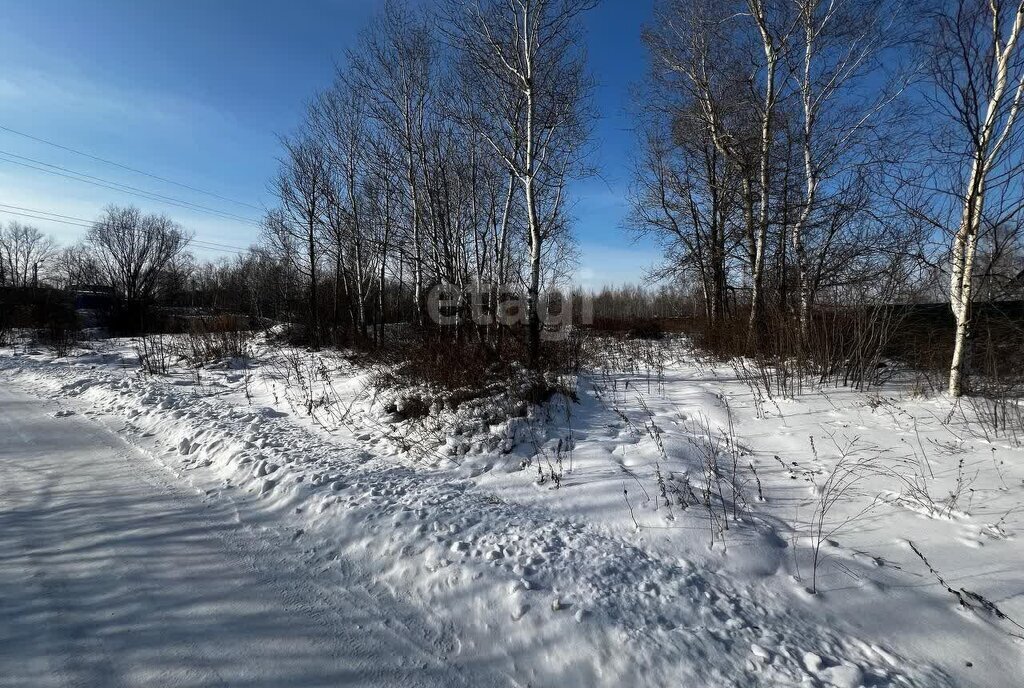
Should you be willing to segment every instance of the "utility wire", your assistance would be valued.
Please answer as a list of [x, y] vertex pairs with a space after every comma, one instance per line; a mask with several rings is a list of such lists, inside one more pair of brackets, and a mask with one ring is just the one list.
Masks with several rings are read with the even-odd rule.
[[48, 211], [39, 210], [18, 206], [0, 203], [0, 207], [44, 215], [50, 216], [87, 223], [87, 227], [92, 225], [93, 221], [83, 218], [59, 214]]
[[32, 214], [6, 210], [0, 210], [0, 213], [30, 218], [40, 220], [47, 220], [64, 224], [85, 228], [89, 228], [91, 226], [75, 222], [61, 220], [39, 216]]
[[[0, 213], [33, 219], [53, 222], [85, 229], [91, 228], [93, 224], [86, 224], [69, 220], [63, 220], [31, 213], [14, 211], [0, 208]], [[240, 255], [245, 255], [249, 250], [236, 247], [229, 247], [217, 244], [210, 244], [200, 240], [190, 239], [188, 243], [202, 249], [222, 252]], [[5, 208], [10, 206], [3, 205]]]
[[[90, 229], [95, 224], [95, 220], [91, 220], [74, 216], [64, 215], [47, 211], [2, 203], [0, 203], [0, 208], [6, 208], [44, 216], [51, 216], [86, 224], [81, 225]], [[246, 248], [203, 239], [193, 239], [192, 243], [200, 244], [210, 247], [232, 250], [244, 253], [249, 250]], [[52, 219], [49, 217], [39, 217], [35, 219]]]
[[238, 205], [261, 211], [264, 209], [259, 206], [245, 202], [236, 200], [208, 191], [141, 170], [136, 168], [78, 150], [43, 138], [35, 136], [0, 125], [0, 130], [4, 131], [69, 152], [163, 182]]
[[[192, 210], [204, 211], [221, 218], [248, 224], [259, 227], [259, 223], [252, 219], [172, 197], [167, 196], [128, 185], [89, 175], [31, 158], [10, 153], [6, 151], [0, 150], [0, 155], [19, 159], [13, 160], [0, 157], [0, 161], [6, 162], [24, 167], [41, 171], [96, 186], [126, 193]], [[21, 162], [17, 160], [25, 160], [30, 162]]]
[[[95, 224], [94, 220], [58, 214], [47, 211], [0, 203], [0, 211], [21, 216], [23, 213], [1, 210], [7, 208], [42, 215], [47, 215], [71, 220], [63, 224], [75, 224], [89, 229]], [[206, 240], [193, 239], [190, 243], [216, 250], [224, 250], [230, 252], [235, 252], [242, 255], [248, 252], [249, 248], [237, 246]], [[363, 236], [358, 240], [371, 246], [395, 249], [402, 251], [405, 242], [396, 240], [385, 241], [370, 237]], [[48, 220], [59, 222], [63, 221], [49, 217], [37, 217], [33, 215], [24, 215], [35, 219]]]

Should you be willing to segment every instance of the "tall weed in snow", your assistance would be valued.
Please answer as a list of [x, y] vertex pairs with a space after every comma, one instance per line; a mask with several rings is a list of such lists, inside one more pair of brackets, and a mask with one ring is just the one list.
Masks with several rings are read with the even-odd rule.
[[[878, 503], [876, 498], [856, 513], [834, 518], [836, 505], [849, 500], [862, 482], [886, 472], [881, 451], [860, 447], [860, 439], [855, 437], [845, 442], [838, 441], [833, 435], [829, 439], [839, 456], [822, 481], [815, 480], [813, 470], [807, 473], [812, 486], [813, 500], [813, 511], [808, 525], [812, 556], [810, 593], [816, 594], [818, 590], [818, 571], [823, 560], [822, 545], [831, 542], [833, 537], [876, 507]], [[816, 463], [821, 461], [812, 436], [811, 447]]]
[[134, 348], [140, 367], [146, 374], [164, 376], [168, 374], [170, 362], [170, 348], [164, 334], [142, 335], [135, 340]]
[[[688, 456], [670, 456], [664, 441], [664, 433], [648, 403], [648, 397], [665, 394], [667, 366], [674, 356], [684, 356], [679, 338], [667, 338], [651, 341], [607, 338], [600, 341], [594, 356], [597, 366], [592, 378], [595, 397], [621, 422], [621, 426], [634, 437], [646, 436], [654, 447], [653, 477], [654, 509], [665, 509], [665, 520], [676, 520], [675, 510], [684, 511], [693, 506], [704, 506], [710, 537], [710, 546], [725, 545], [730, 524], [740, 521], [743, 512], [750, 512], [744, 489], [750, 481], [746, 463], [740, 460], [746, 452], [737, 439], [732, 409], [727, 398], [720, 395], [719, 401], [726, 414], [726, 425], [719, 429], [703, 413], [693, 417], [680, 414], [686, 440], [692, 446]], [[638, 528], [636, 508], [653, 500], [637, 473], [622, 464], [621, 469], [630, 479], [623, 484], [624, 503]], [[639, 502], [631, 498], [628, 487], [630, 483], [637, 485], [642, 496]], [[675, 468], [681, 461], [685, 464], [682, 470]], [[637, 412], [642, 422], [633, 420]], [[759, 489], [759, 498], [763, 500], [763, 491]]]
[[986, 322], [976, 358], [980, 358], [975, 373], [968, 381], [970, 394], [968, 399], [983, 427], [1000, 437], [1009, 439], [1020, 447], [1024, 441], [1024, 331], [1020, 326], [1010, 327], [1003, 323]]
[[751, 348], [742, 333], [743, 327], [720, 325], [713, 327], [697, 318], [691, 321], [689, 333], [694, 346], [719, 360], [732, 362], [738, 378], [746, 382], [758, 401], [762, 415], [764, 402], [794, 398], [823, 385], [848, 386], [862, 391], [882, 385], [892, 375], [893, 367], [885, 364], [887, 352], [899, 333], [906, 311], [879, 302], [853, 306], [820, 307], [815, 311], [806, 338], [802, 334], [792, 315], [773, 305], [755, 346]]
[[38, 338], [56, 357], [61, 358], [68, 356], [78, 343], [78, 333], [76, 327], [62, 322], [54, 321], [38, 333]]
[[979, 615], [983, 613], [993, 617], [1016, 630], [1007, 632], [1012, 636], [1018, 639], [1024, 640], [1024, 626], [1006, 614], [996, 603], [976, 592], [963, 587], [955, 588], [950, 585], [938, 570], [931, 563], [913, 541], [908, 541], [908, 545], [929, 571], [940, 585], [955, 598], [962, 609], [969, 610]]
[[346, 401], [335, 387], [334, 382], [337, 371], [341, 364], [340, 360], [322, 352], [309, 351], [294, 347], [284, 347], [268, 358], [265, 379], [269, 380], [276, 396], [279, 385], [284, 398], [293, 412], [307, 416], [321, 426], [331, 428], [343, 423], [354, 401]]
[[715, 431], [707, 417], [701, 414], [690, 420], [690, 431], [687, 438], [699, 463], [702, 479], [701, 485], [702, 501], [707, 513], [711, 540], [710, 545], [714, 546], [717, 537], [724, 547], [726, 534], [730, 523], [740, 521], [740, 508], [750, 511], [744, 493], [745, 477], [740, 471], [740, 457], [743, 451], [736, 439], [731, 418], [731, 409], [725, 404], [730, 420], [724, 433]]

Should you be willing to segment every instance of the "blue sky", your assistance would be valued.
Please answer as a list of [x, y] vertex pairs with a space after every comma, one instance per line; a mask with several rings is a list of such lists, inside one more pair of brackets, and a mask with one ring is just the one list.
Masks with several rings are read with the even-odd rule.
[[[234, 204], [131, 173], [0, 130], [0, 204], [92, 219], [107, 202], [135, 203], [146, 210], [166, 212], [207, 241], [247, 247], [258, 231], [251, 225], [75, 181], [13, 163], [28, 158], [254, 219], [261, 213], [253, 208], [274, 203], [267, 184], [276, 167], [277, 135], [295, 128], [307, 98], [331, 81], [333, 67], [376, 9], [373, 0], [307, 0], [286, 2], [251, 0], [106, 0], [89, 4], [76, 0], [4, 0], [0, 18], [0, 125], [240, 201]], [[659, 254], [651, 244], [633, 244], [620, 227], [625, 212], [633, 137], [628, 114], [629, 86], [643, 76], [646, 58], [638, 35], [651, 10], [649, 1], [606, 0], [587, 17], [589, 57], [598, 85], [596, 100], [602, 116], [596, 127], [593, 160], [601, 175], [575, 184], [577, 232], [582, 252], [578, 281], [589, 286], [640, 280]], [[67, 243], [81, 237], [85, 228], [27, 219]], [[219, 254], [197, 250], [205, 258]]]

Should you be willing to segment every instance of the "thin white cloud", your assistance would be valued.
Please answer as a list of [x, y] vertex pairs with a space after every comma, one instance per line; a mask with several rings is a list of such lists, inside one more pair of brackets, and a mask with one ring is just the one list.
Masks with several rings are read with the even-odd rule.
[[149, 129], [155, 127], [187, 127], [199, 122], [221, 124], [226, 118], [223, 113], [198, 101], [154, 92], [143, 87], [125, 88], [98, 82], [83, 76], [75, 76], [27, 67], [7, 68], [0, 77], [0, 112], [23, 119], [26, 114], [34, 112], [50, 116], [54, 113], [73, 113], [78, 122], [93, 122], [110, 127], [125, 127]]

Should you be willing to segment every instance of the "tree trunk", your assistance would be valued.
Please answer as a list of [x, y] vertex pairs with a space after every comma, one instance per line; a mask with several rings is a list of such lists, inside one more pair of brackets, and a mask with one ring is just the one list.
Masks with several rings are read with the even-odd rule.
[[533, 178], [527, 178], [524, 182], [530, 234], [530, 280], [528, 290], [527, 312], [528, 316], [528, 361], [531, 369], [536, 369], [539, 364], [540, 336], [539, 293], [541, 252], [541, 236], [537, 214], [534, 193]]
[[319, 309], [317, 281], [315, 241], [315, 227], [311, 220], [308, 227], [308, 257], [310, 264], [310, 293], [309, 298], [310, 320], [310, 331], [311, 343], [314, 348], [319, 348], [320, 343], [319, 334]]
[[748, 346], [757, 346], [760, 333], [763, 307], [763, 292], [762, 288], [765, 247], [769, 218], [770, 161], [773, 131], [772, 127], [776, 96], [775, 78], [777, 69], [778, 56], [773, 39], [769, 33], [764, 5], [760, 2], [750, 2], [761, 35], [766, 62], [766, 82], [760, 135], [759, 166], [759, 185], [760, 189], [759, 212], [754, 249], [754, 261], [752, 267], [752, 303], [747, 335]]
[[[999, 7], [994, 1], [989, 7], [994, 14], [992, 21], [994, 62], [994, 75], [985, 115], [978, 132], [960, 226], [954, 239], [952, 253], [950, 301], [956, 323], [953, 355], [950, 368], [949, 393], [956, 398], [962, 395], [965, 372], [967, 340], [970, 333], [970, 312], [973, 273], [976, 251], [985, 202], [986, 183], [999, 151], [1014, 130], [1024, 88], [1024, 77], [1020, 77], [1009, 104], [1004, 101], [1008, 83], [1010, 65], [1017, 53], [1019, 39], [1024, 26], [1024, 1], [1017, 3], [1013, 26], [1004, 41], [1000, 36], [998, 15]], [[1000, 114], [1005, 111], [1006, 117], [1002, 124], [998, 125]]]
[[965, 203], [961, 223], [953, 242], [951, 271], [950, 302], [955, 321], [954, 348], [950, 369], [948, 391], [951, 396], [958, 397], [964, 393], [963, 382], [965, 376], [967, 340], [970, 334], [970, 311], [974, 258], [984, 201], [983, 162], [977, 155], [974, 160], [968, 187], [968, 196]]
[[[333, 325], [336, 333], [340, 330], [342, 290], [342, 247], [339, 239], [335, 254], [334, 287]], [[334, 337], [337, 338], [337, 333]]]
[[423, 296], [422, 253], [420, 233], [421, 232], [418, 199], [419, 195], [416, 174], [411, 116], [411, 105], [406, 101], [406, 133], [407, 159], [406, 171], [411, 207], [411, 219], [413, 234], [412, 239], [414, 246], [413, 254], [414, 258], [413, 270], [414, 292], [414, 308], [417, 324], [423, 325]]

